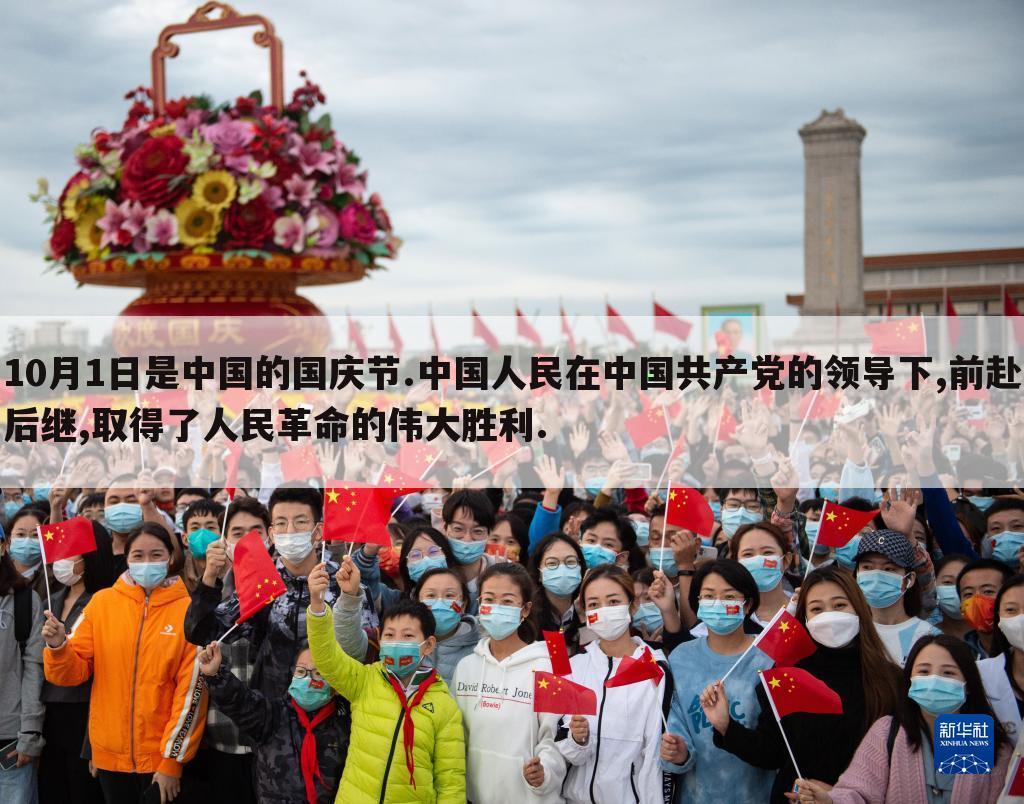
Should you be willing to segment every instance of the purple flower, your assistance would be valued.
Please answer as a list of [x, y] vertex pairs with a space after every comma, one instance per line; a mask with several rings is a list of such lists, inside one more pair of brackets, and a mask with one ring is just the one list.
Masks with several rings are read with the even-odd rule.
[[307, 218], [306, 223], [306, 231], [307, 243], [312, 247], [325, 248], [334, 245], [338, 238], [339, 230], [339, 224], [337, 214], [322, 204], [316, 204]]
[[301, 208], [307, 208], [313, 203], [314, 197], [315, 181], [311, 179], [303, 179], [300, 175], [296, 173], [284, 182], [284, 189], [287, 190], [287, 196], [288, 200], [296, 202]]
[[266, 184], [266, 186], [261, 196], [270, 209], [279, 209], [284, 206], [285, 202], [281, 186]]
[[202, 124], [205, 113], [203, 109], [189, 109], [185, 115], [175, 120], [175, 126], [176, 134], [182, 139], [187, 141], [191, 138], [193, 131]]
[[134, 239], [142, 230], [148, 215], [153, 210], [145, 208], [139, 201], [126, 201], [119, 205], [107, 198], [105, 205], [105, 213], [96, 224], [102, 232], [100, 248], [110, 245], [125, 247], [132, 245]]
[[176, 216], [170, 210], [162, 209], [147, 219], [144, 229], [145, 241], [149, 246], [164, 247], [178, 245], [178, 225]]
[[354, 164], [342, 161], [339, 165], [335, 179], [335, 188], [338, 193], [348, 193], [359, 199], [364, 193], [366, 188], [366, 173], [359, 174], [357, 171], [358, 166]]
[[305, 228], [303, 218], [296, 213], [288, 213], [275, 221], [273, 228], [275, 244], [284, 249], [293, 251], [297, 253], [301, 252], [305, 246]]
[[330, 152], [323, 150], [319, 143], [308, 143], [299, 134], [291, 134], [291, 146], [288, 153], [297, 160], [304, 175], [309, 175], [317, 171], [327, 174], [331, 172], [335, 162], [335, 156]]
[[202, 135], [213, 144], [216, 151], [225, 156], [237, 156], [244, 152], [255, 137], [255, 130], [251, 122], [224, 118], [216, 123], [204, 126], [202, 130]]

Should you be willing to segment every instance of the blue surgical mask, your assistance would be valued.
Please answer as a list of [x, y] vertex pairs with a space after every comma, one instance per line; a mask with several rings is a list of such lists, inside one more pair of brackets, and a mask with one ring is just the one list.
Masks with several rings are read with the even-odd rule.
[[428, 571], [432, 569], [447, 569], [447, 562], [445, 557], [442, 555], [434, 557], [427, 556], [417, 562], [411, 563], [407, 563], [408, 572], [411, 579], [416, 582]]
[[883, 609], [895, 604], [904, 594], [903, 583], [905, 577], [892, 572], [881, 570], [862, 570], [857, 573], [857, 582], [868, 603], [872, 608]]
[[420, 643], [403, 641], [380, 642], [380, 655], [385, 668], [397, 676], [404, 677], [414, 672], [419, 665], [421, 660]]
[[168, 561], [157, 561], [155, 562], [129, 562], [128, 567], [131, 578], [141, 587], [148, 591], [154, 588], [167, 578]]
[[759, 555], [738, 560], [752, 575], [760, 592], [767, 592], [777, 587], [782, 579], [783, 557], [774, 555]]
[[992, 557], [1009, 566], [1014, 568], [1018, 567], [1018, 552], [1024, 544], [1024, 533], [1015, 531], [1004, 531], [994, 537]]
[[331, 688], [325, 681], [315, 681], [308, 677], [301, 678], [293, 677], [289, 685], [288, 693], [302, 709], [308, 712], [317, 711], [328, 703], [333, 695]]
[[129, 533], [144, 522], [140, 504], [124, 502], [106, 506], [104, 510], [104, 520], [112, 531], [119, 533]]
[[47, 501], [51, 490], [51, 486], [41, 484], [33, 485], [33, 496], [36, 501]]
[[964, 704], [966, 699], [965, 688], [965, 682], [946, 677], [930, 675], [913, 676], [907, 695], [923, 709], [934, 715], [956, 713]]
[[839, 484], [833, 481], [828, 481], [823, 483], [819, 487], [819, 496], [823, 499], [831, 502], [838, 503], [839, 501]]
[[516, 606], [493, 604], [480, 604], [478, 620], [484, 629], [492, 639], [501, 640], [509, 636], [517, 630], [523, 618], [521, 607]]
[[571, 597], [579, 587], [581, 580], [581, 569], [577, 567], [568, 567], [560, 563], [558, 567], [550, 568], [543, 568], [541, 575], [543, 587], [556, 596], [565, 598]]
[[835, 558], [841, 567], [850, 571], [854, 571], [856, 556], [862, 537], [859, 535], [854, 537], [845, 545], [835, 549]]
[[649, 543], [649, 537], [650, 525], [649, 521], [643, 520], [631, 520], [631, 524], [636, 534], [638, 546], [647, 546]]
[[601, 476], [599, 477], [592, 477], [584, 480], [584, 488], [589, 494], [596, 497], [604, 488], [606, 481], [606, 476]]
[[35, 536], [25, 537], [12, 538], [10, 542], [10, 553], [13, 559], [26, 566], [32, 566], [40, 562], [42, 555], [39, 542]]
[[433, 599], [426, 602], [433, 614], [436, 626], [436, 630], [439, 635], [447, 634], [456, 628], [461, 620], [461, 607], [457, 601], [445, 599]]
[[632, 618], [633, 626], [645, 628], [648, 634], [652, 634], [663, 626], [663, 618], [660, 610], [654, 602], [646, 602], [639, 604]]
[[820, 521], [813, 521], [809, 519], [805, 521], [805, 531], [808, 541], [814, 541], [816, 538], [820, 528]]
[[669, 577], [675, 577], [679, 574], [675, 556], [671, 548], [650, 548], [649, 553], [651, 566], [656, 569], [660, 569]]
[[184, 518], [185, 508], [176, 512], [175, 517], [175, 526], [177, 531], [182, 532], [184, 529]]
[[609, 549], [597, 544], [587, 544], [585, 543], [580, 545], [588, 568], [614, 563], [616, 559], [616, 553]]
[[959, 621], [963, 619], [963, 615], [961, 609], [961, 601], [955, 584], [944, 584], [935, 586], [938, 607], [946, 618]]
[[722, 527], [728, 536], [733, 536], [738, 529], [743, 525], [761, 522], [763, 518], [761, 512], [754, 512], [742, 507], [734, 510], [727, 509], [722, 512]]
[[9, 522], [17, 512], [22, 507], [23, 503], [17, 501], [9, 500], [4, 502], [4, 511], [5, 517]]
[[971, 503], [977, 507], [979, 511], [984, 512], [993, 504], [994, 500], [993, 496], [973, 496], [968, 498]]
[[484, 555], [486, 546], [486, 542], [481, 540], [462, 541], [455, 539], [449, 539], [449, 543], [456, 560], [462, 565], [470, 565], [474, 563]]
[[726, 635], [732, 633], [743, 624], [745, 616], [743, 603], [739, 601], [713, 600], [701, 600], [698, 607], [697, 616], [707, 627], [712, 632], [719, 635]]
[[711, 509], [713, 514], [714, 521], [721, 522], [722, 513], [722, 509], [721, 502], [717, 501], [714, 501], [709, 503]]
[[189, 549], [194, 558], [205, 558], [208, 546], [212, 543], [219, 540], [220, 536], [212, 531], [205, 529], [199, 529], [188, 534], [188, 539]]

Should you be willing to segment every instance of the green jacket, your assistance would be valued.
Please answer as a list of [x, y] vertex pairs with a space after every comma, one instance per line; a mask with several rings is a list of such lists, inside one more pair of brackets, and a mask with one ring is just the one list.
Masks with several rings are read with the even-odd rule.
[[410, 782], [404, 751], [401, 705], [381, 663], [365, 665], [347, 656], [335, 640], [332, 612], [328, 606], [326, 614], [318, 616], [307, 610], [307, 637], [318, 671], [333, 688], [351, 703], [352, 727], [348, 755], [336, 801], [346, 804], [360, 804], [373, 802], [466, 804], [465, 740], [460, 710], [442, 679], [438, 677], [412, 712], [415, 729], [413, 750], [415, 790]]

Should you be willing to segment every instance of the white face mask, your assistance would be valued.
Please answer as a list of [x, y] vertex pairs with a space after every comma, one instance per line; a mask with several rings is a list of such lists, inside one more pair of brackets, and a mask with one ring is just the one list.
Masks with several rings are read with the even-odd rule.
[[999, 619], [998, 627], [1011, 645], [1018, 650], [1024, 650], [1024, 614]]
[[632, 620], [628, 604], [618, 606], [610, 606], [593, 609], [586, 612], [587, 620], [587, 625], [599, 639], [608, 641], [616, 639], [624, 633], [629, 626]]
[[822, 646], [833, 648], [838, 648], [846, 646], [860, 633], [860, 621], [858, 616], [852, 613], [836, 611], [828, 611], [821, 613], [806, 621], [806, 626], [812, 638]]
[[52, 567], [54, 576], [57, 581], [69, 587], [80, 581], [83, 575], [74, 573], [75, 560], [71, 559], [61, 559], [53, 563]]
[[298, 563], [305, 559], [313, 550], [312, 539], [312, 531], [295, 533], [279, 534], [274, 534], [274, 544], [279, 555], [284, 559], [293, 563]]

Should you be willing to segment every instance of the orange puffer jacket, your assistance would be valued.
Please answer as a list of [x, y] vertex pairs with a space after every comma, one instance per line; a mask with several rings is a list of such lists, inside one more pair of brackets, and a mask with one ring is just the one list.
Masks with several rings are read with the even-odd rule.
[[47, 680], [61, 686], [75, 686], [93, 677], [90, 702], [89, 733], [95, 767], [114, 772], [160, 773], [180, 777], [183, 765], [196, 754], [206, 722], [207, 694], [198, 666], [197, 649], [184, 638], [184, 616], [191, 599], [181, 579], [154, 588], [149, 595], [125, 573], [111, 588], [95, 592], [62, 648], [44, 650], [44, 669]]

